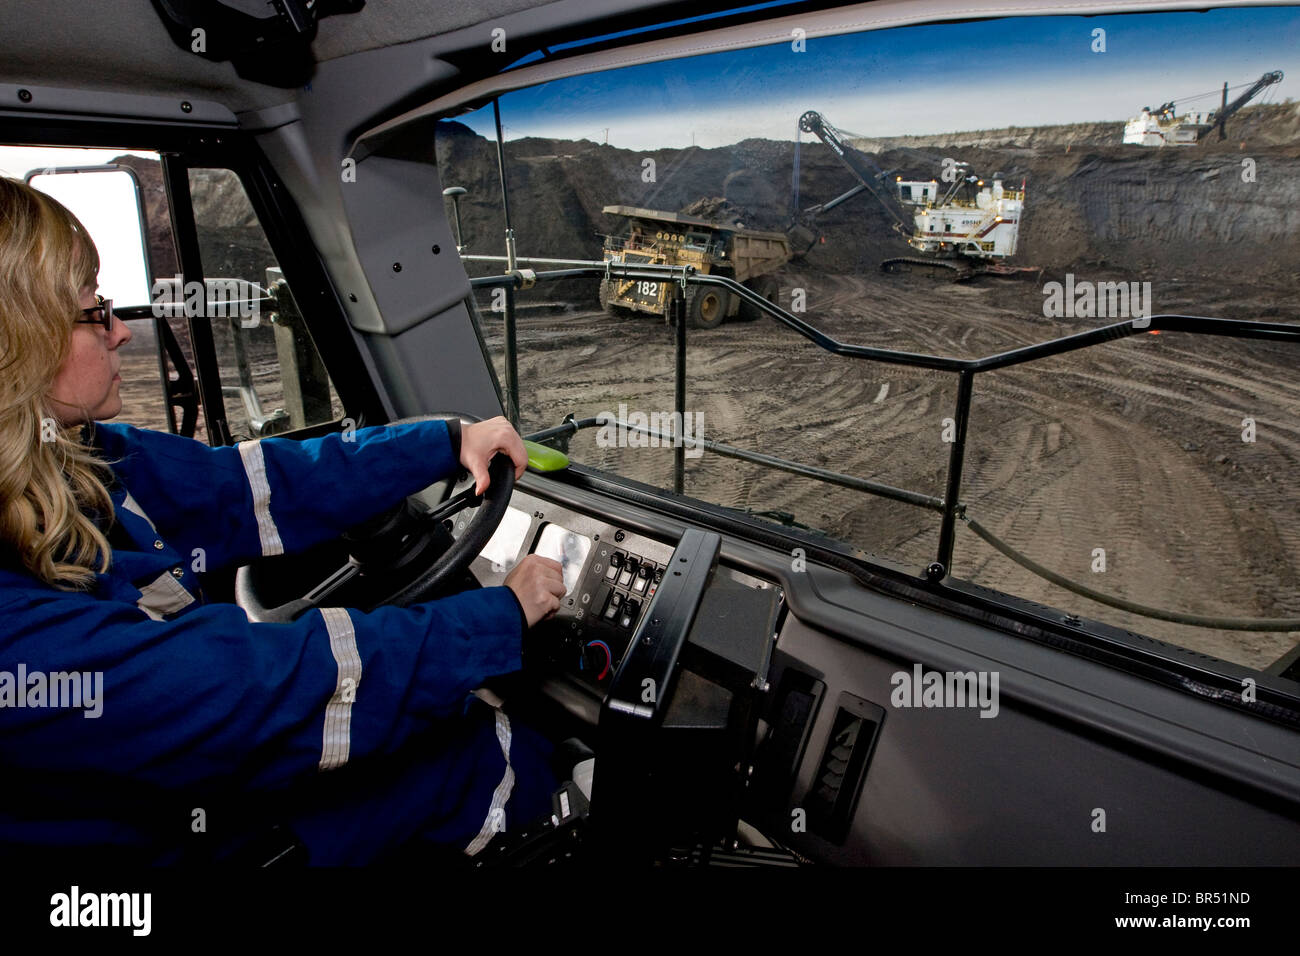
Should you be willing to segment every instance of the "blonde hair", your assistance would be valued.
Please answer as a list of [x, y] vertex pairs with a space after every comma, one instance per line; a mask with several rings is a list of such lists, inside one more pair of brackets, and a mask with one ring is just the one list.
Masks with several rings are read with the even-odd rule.
[[75, 319], [80, 316], [80, 289], [95, 285], [100, 262], [93, 241], [77, 218], [58, 201], [16, 180], [0, 176], [0, 538], [31, 574], [59, 590], [88, 590], [94, 585], [96, 571], [107, 572], [113, 554], [108, 539], [87, 513], [91, 509], [112, 517], [113, 507], [107, 486], [113, 475], [96, 449], [83, 441], [79, 426], [62, 426], [50, 403], [48, 392], [71, 347]]

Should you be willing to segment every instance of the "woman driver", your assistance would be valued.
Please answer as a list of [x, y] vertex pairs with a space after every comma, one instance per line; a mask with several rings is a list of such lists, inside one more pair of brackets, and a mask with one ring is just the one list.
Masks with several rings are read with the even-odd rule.
[[102, 422], [120, 413], [118, 350], [132, 334], [95, 295], [98, 254], [80, 222], [57, 201], [17, 181], [0, 178], [0, 766], [0, 848], [47, 857], [62, 848], [79, 861], [96, 849], [113, 861], [242, 858], [272, 823], [287, 823], [316, 864], [367, 862], [422, 842], [476, 853], [497, 833], [549, 811], [554, 778], [547, 764], [549, 745], [469, 694], [487, 677], [519, 669], [522, 631], [556, 610], [565, 590], [558, 563], [530, 555], [498, 586], [406, 608], [312, 610], [291, 624], [251, 623], [237, 605], [205, 601], [201, 572], [324, 543], [463, 465], [486, 487], [488, 461], [500, 450], [523, 472], [527, 460], [519, 437], [503, 418], [455, 429], [440, 421], [372, 428], [305, 441], [269, 439], [216, 448], [182, 437]]

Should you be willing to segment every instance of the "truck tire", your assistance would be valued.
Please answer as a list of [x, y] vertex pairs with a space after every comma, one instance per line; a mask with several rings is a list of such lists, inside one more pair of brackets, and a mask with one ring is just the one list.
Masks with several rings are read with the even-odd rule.
[[725, 320], [730, 303], [730, 297], [727, 289], [716, 286], [702, 286], [692, 285], [687, 288], [685, 296], [686, 312], [691, 327], [706, 329], [717, 328]]
[[607, 313], [611, 315], [617, 315], [621, 310], [614, 304], [615, 290], [614, 280], [610, 279], [605, 279], [600, 282], [599, 287], [599, 300], [601, 308]]
[[[777, 304], [778, 300], [779, 286], [775, 278], [769, 275], [765, 275], [749, 280], [745, 285], [769, 303]], [[747, 321], [753, 321], [767, 314], [757, 307], [746, 301], [741, 301], [738, 316]]]

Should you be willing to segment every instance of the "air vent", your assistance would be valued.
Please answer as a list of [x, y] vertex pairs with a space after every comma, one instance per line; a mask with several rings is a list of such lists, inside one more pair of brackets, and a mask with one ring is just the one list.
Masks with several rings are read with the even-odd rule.
[[832, 842], [842, 843], [848, 832], [884, 716], [883, 709], [863, 699], [845, 693], [840, 695], [830, 733], [810, 790], [804, 801], [810, 830]]

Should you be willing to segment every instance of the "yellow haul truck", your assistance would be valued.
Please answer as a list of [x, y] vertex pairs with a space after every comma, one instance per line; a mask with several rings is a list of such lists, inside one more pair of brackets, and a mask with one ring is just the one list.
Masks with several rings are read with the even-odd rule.
[[[617, 235], [607, 236], [603, 250], [603, 261], [622, 264], [691, 265], [702, 273], [728, 276], [744, 284], [769, 301], [776, 303], [778, 286], [772, 273], [794, 257], [792, 241], [786, 234], [733, 227], [685, 214], [610, 204], [602, 212], [627, 219], [626, 227]], [[612, 277], [601, 281], [599, 293], [601, 307], [612, 314], [621, 309], [666, 316], [673, 283], [660, 280]], [[758, 313], [722, 287], [689, 285], [685, 293], [688, 319], [693, 327], [716, 328], [729, 316], [756, 318]]]

